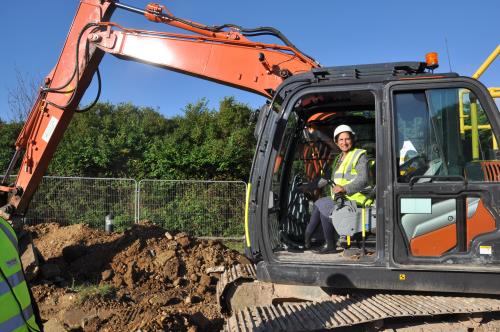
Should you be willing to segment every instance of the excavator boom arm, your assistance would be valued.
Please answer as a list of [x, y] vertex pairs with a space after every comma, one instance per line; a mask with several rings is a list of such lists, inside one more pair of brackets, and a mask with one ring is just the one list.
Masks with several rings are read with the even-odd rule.
[[139, 30], [126, 29], [113, 23], [102, 23], [106, 30], [99, 30], [91, 33], [88, 37], [95, 46], [108, 53], [123, 59], [147, 63], [156, 66], [213, 81], [245, 90], [270, 98], [278, 85], [286, 78], [296, 73], [309, 71], [315, 65], [308, 59], [288, 46], [252, 42], [245, 40], [220, 39], [215, 37], [210, 37]]
[[[270, 98], [277, 87], [284, 79], [296, 73], [305, 72], [319, 66], [313, 59], [303, 54], [274, 28], [261, 28], [265, 32], [270, 32], [284, 41], [284, 45], [260, 43], [249, 40], [242, 31], [247, 31], [233, 25], [210, 27], [174, 17], [166, 8], [157, 4], [149, 4], [145, 11], [110, 0], [81, 0], [64, 46], [56, 66], [46, 78], [16, 143], [16, 152], [9, 166], [0, 189], [6, 204], [0, 207], [0, 217], [7, 219], [24, 213], [32, 196], [39, 184], [59, 143], [96, 71], [103, 56], [108, 53], [120, 58], [145, 63], [243, 89]], [[117, 7], [142, 14], [151, 21], [167, 24], [190, 31], [195, 34], [180, 34], [132, 29], [128, 29], [110, 21], [113, 12]], [[7, 179], [18, 163], [21, 158], [20, 170], [14, 185], [7, 187]], [[249, 35], [260, 35], [258, 31], [250, 30]]]

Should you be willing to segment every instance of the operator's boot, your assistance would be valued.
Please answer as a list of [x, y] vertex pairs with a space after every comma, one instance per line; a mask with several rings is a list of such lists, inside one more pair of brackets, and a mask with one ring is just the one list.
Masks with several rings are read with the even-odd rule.
[[312, 234], [306, 231], [305, 233], [304, 240], [304, 249], [307, 250], [311, 249], [311, 240]]
[[325, 244], [320, 250], [316, 251], [315, 252], [315, 253], [320, 254], [326, 254], [335, 253], [337, 252], [335, 240], [327, 240]]

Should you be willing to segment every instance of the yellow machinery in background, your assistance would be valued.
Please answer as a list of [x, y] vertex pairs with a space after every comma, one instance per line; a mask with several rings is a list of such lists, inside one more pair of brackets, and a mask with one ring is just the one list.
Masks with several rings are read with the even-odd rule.
[[[465, 131], [471, 130], [471, 135], [473, 159], [477, 161], [480, 157], [479, 146], [479, 130], [489, 130], [492, 137], [492, 150], [498, 150], [498, 143], [495, 137], [491, 131], [491, 125], [487, 124], [480, 124], [478, 120], [478, 105], [475, 100], [469, 100], [470, 109], [469, 111], [469, 115], [465, 114], [465, 95], [468, 95], [468, 90], [464, 89], [460, 91], [460, 131], [462, 135], [465, 135]], [[472, 76], [473, 78], [478, 79], [489, 67], [495, 60], [500, 53], [500, 44], [489, 56], [485, 61]], [[493, 98], [500, 98], [500, 87], [490, 87], [488, 90]], [[469, 124], [465, 123], [467, 118], [470, 118]]]

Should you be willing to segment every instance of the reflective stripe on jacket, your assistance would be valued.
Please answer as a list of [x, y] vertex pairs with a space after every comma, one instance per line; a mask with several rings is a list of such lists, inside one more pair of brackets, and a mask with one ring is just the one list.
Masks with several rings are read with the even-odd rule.
[[[334, 165], [333, 175], [333, 179], [336, 185], [345, 186], [354, 180], [357, 176], [357, 172], [355, 168], [360, 157], [364, 154], [366, 154], [366, 150], [362, 149], [353, 149], [347, 153], [341, 164], [337, 167], [337, 159]], [[360, 206], [366, 201], [366, 196], [358, 192], [351, 195], [346, 195], [347, 200], [356, 201]], [[334, 198], [334, 193], [332, 188], [331, 193], [332, 198]]]
[[[18, 244], [16, 234], [10, 225], [0, 217], [0, 267], [2, 272], [0, 276], [0, 331], [4, 332], [19, 331], [29, 331], [26, 321], [33, 330], [40, 330], [35, 321], [27, 284], [23, 274], [18, 251]], [[20, 303], [22, 310], [18, 307]]]

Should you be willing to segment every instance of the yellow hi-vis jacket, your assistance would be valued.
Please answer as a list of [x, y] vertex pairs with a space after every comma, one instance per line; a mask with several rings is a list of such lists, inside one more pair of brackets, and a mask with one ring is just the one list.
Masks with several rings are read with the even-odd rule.
[[[0, 266], [2, 273], [0, 273], [0, 331], [7, 332], [41, 331], [35, 320], [27, 283], [24, 278], [18, 251], [18, 242], [16, 234], [8, 222], [0, 217]], [[19, 308], [20, 303], [21, 309]]]
[[[341, 164], [337, 167], [339, 156], [335, 161], [333, 167], [333, 179], [335, 184], [343, 187], [353, 181], [357, 177], [357, 172], [355, 168], [360, 157], [364, 154], [366, 154], [366, 150], [362, 149], [353, 149], [347, 153]], [[366, 200], [366, 196], [358, 192], [351, 195], [346, 195], [346, 199], [357, 202], [358, 205], [363, 205]], [[336, 198], [335, 197], [332, 187], [331, 192], [332, 199]]]

